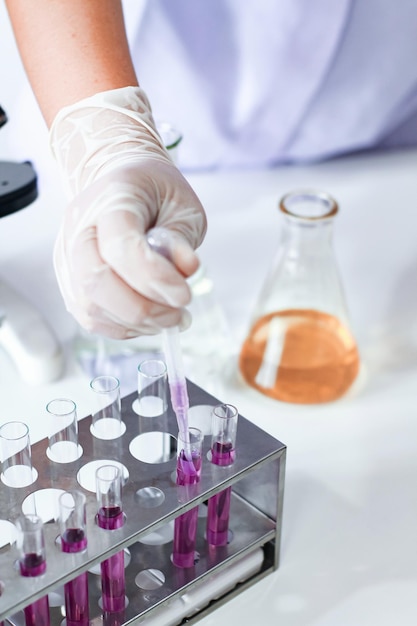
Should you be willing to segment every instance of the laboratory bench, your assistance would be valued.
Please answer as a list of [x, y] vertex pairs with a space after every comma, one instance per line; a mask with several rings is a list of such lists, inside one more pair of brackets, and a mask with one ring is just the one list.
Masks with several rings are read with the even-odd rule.
[[[199, 255], [214, 284], [216, 297], [228, 322], [233, 350], [218, 387], [218, 398], [237, 407], [242, 416], [287, 446], [287, 453], [280, 560], [278, 569], [201, 619], [201, 626], [231, 623], [294, 626], [392, 626], [414, 626], [417, 622], [417, 257], [417, 149], [407, 149], [378, 153], [358, 154], [317, 164], [289, 165], [259, 170], [188, 173], [187, 177], [207, 209], [209, 229]], [[362, 366], [357, 381], [345, 397], [331, 404], [297, 405], [271, 400], [244, 384], [237, 371], [236, 361], [259, 291], [278, 248], [281, 229], [278, 201], [286, 192], [303, 187], [328, 191], [339, 203], [341, 209], [334, 223], [333, 247], [348, 304], [351, 326], [359, 348]], [[89, 378], [76, 362], [72, 346], [78, 327], [64, 308], [52, 267], [53, 242], [66, 204], [52, 164], [39, 177], [39, 197], [28, 207], [0, 220], [0, 276], [40, 311], [62, 346], [65, 371], [54, 381], [32, 385], [24, 382], [6, 351], [0, 351], [1, 423], [16, 420], [28, 423], [33, 443], [47, 436], [45, 406], [52, 398], [67, 397], [76, 401], [79, 420], [92, 413]]]

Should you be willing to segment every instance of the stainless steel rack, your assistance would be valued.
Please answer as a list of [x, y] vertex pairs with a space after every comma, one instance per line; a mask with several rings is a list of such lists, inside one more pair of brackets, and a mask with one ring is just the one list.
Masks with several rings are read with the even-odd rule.
[[[15, 625], [22, 622], [22, 608], [46, 594], [59, 593], [64, 584], [82, 572], [89, 571], [90, 619], [93, 624], [104, 621], [110, 626], [133, 625], [156, 617], [167, 608], [187, 597], [190, 602], [178, 619], [191, 623], [266, 575], [278, 567], [284, 490], [286, 446], [240, 415], [236, 443], [237, 457], [233, 465], [225, 468], [214, 466], [206, 458], [210, 444], [208, 416], [209, 408], [221, 402], [187, 380], [190, 404], [196, 417], [201, 406], [200, 426], [205, 433], [201, 482], [192, 498], [184, 501], [175, 483], [177, 421], [171, 406], [164, 415], [155, 418], [139, 417], [132, 408], [136, 393], [122, 398], [122, 418], [127, 430], [117, 440], [99, 440], [90, 433], [91, 415], [79, 421], [79, 442], [83, 450], [81, 457], [72, 463], [61, 464], [50, 461], [46, 454], [48, 442], [45, 438], [32, 446], [32, 461], [38, 473], [38, 479], [28, 487], [13, 490], [0, 482], [0, 518], [14, 522], [22, 512], [22, 505], [31, 494], [36, 496], [46, 490], [81, 489], [87, 496], [87, 518], [88, 548], [84, 553], [63, 554], [59, 548], [57, 515], [52, 496], [50, 512], [45, 522], [47, 572], [38, 578], [22, 578], [16, 566], [17, 552], [15, 545], [9, 545], [0, 550], [0, 621], [6, 618]], [[123, 491], [123, 504], [126, 517], [124, 527], [114, 531], [102, 530], [94, 523], [97, 507], [95, 494], [80, 485], [77, 478], [79, 471], [92, 461], [117, 461], [124, 466], [126, 475]], [[103, 615], [100, 606], [100, 579], [96, 573], [99, 562], [121, 550], [126, 550], [126, 605], [123, 615]], [[174, 518], [198, 504], [199, 518], [196, 562], [194, 568], [180, 569], [171, 563], [172, 542], [169, 537]], [[208, 498], [228, 486], [232, 486], [232, 499], [230, 520], [230, 539], [227, 546], [214, 549], [205, 542], [205, 511]], [[129, 445], [147, 433], [154, 433], [153, 462], [145, 462], [131, 455]], [[51, 607], [51, 623], [59, 625], [64, 618], [59, 604]], [[244, 566], [253, 555], [258, 555], [256, 570]], [[205, 595], [203, 604], [198, 590], [209, 589], [213, 586], [213, 597]], [[155, 583], [140, 585], [141, 576]], [[220, 579], [220, 589], [212, 582]]]

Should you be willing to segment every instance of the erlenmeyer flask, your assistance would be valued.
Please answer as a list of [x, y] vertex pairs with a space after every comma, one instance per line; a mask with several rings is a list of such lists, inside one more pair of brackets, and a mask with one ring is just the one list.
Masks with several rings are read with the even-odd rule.
[[333, 220], [338, 211], [338, 206], [335, 200], [326, 193], [310, 190], [301, 190], [289, 193], [282, 198], [279, 207], [284, 220], [281, 241], [277, 256], [260, 294], [249, 333], [241, 349], [239, 367], [245, 381], [262, 393], [272, 398], [287, 402], [311, 404], [332, 401], [340, 397], [350, 388], [358, 373], [360, 360], [356, 344], [351, 333], [342, 285], [337, 267], [332, 245]]

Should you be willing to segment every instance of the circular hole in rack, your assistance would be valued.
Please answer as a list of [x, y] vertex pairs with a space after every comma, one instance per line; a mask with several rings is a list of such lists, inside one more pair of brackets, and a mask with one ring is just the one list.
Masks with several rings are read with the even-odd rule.
[[9, 487], [20, 488], [28, 486], [32, 484], [37, 480], [38, 476], [38, 472], [34, 467], [30, 467], [25, 465], [16, 465], [9, 467], [6, 471], [1, 473], [0, 478], [2, 483]]
[[6, 520], [0, 520], [0, 548], [4, 548], [9, 547], [16, 541], [17, 537], [17, 529], [15, 525], [11, 522]]
[[149, 418], [153, 418], [158, 417], [164, 414], [166, 410], [163, 398], [156, 396], [145, 396], [140, 399], [136, 398], [132, 404], [132, 410], [138, 415], [142, 417]]
[[132, 439], [129, 445], [129, 450], [133, 457], [140, 461], [150, 464], [157, 464], [167, 462], [176, 457], [177, 448], [176, 439], [170, 433], [153, 431], [151, 432], [143, 433]]
[[145, 508], [155, 508], [159, 506], [163, 503], [165, 499], [165, 495], [163, 491], [158, 488], [152, 486], [148, 486], [140, 489], [136, 491], [135, 496], [135, 501], [141, 506]]
[[44, 523], [54, 522], [58, 519], [59, 513], [59, 496], [65, 491], [61, 489], [51, 488], [38, 490], [28, 495], [24, 500], [22, 504], [22, 512], [25, 514], [35, 514], [41, 518]]
[[65, 587], [61, 586], [48, 593], [48, 600], [50, 607], [60, 607], [65, 605], [65, 595], [64, 588]]
[[211, 426], [213, 406], [209, 405], [196, 405], [189, 408], [188, 415], [189, 425], [193, 427], [199, 428], [205, 436], [211, 434]]
[[59, 441], [54, 444], [51, 449], [49, 446], [46, 451], [46, 454], [49, 459], [54, 462], [63, 464], [73, 462], [77, 460], [81, 457], [83, 453], [83, 449], [80, 445], [70, 441]]
[[109, 440], [116, 439], [122, 436], [126, 431], [126, 424], [118, 419], [112, 418], [103, 418], [96, 421], [94, 425], [91, 423], [90, 430], [91, 434], [98, 439], [105, 440]]
[[92, 461], [81, 467], [77, 474], [77, 481], [85, 490], [92, 492], [96, 492], [96, 484], [95, 473], [98, 468], [104, 465], [116, 465], [121, 469], [123, 478], [123, 484], [126, 484], [129, 477], [129, 473], [126, 467], [118, 461], [102, 459], [100, 460]]
[[174, 536], [174, 521], [170, 521], [157, 529], [141, 537], [138, 541], [143, 544], [148, 545], [163, 545], [168, 543], [172, 541]]
[[[125, 569], [127, 568], [130, 563], [131, 559], [131, 554], [128, 548], [123, 549], [124, 555], [124, 565]], [[88, 572], [92, 574], [99, 575], [101, 574], [101, 564], [97, 563], [89, 569], [88, 568]]]
[[[200, 559], [200, 553], [196, 551], [194, 553], [194, 565], [198, 563]], [[171, 554], [170, 557], [171, 562], [173, 563], [173, 554]], [[178, 567], [180, 566], [175, 566]], [[183, 568], [186, 569], [188, 568]]]
[[145, 569], [138, 573], [135, 578], [135, 584], [141, 589], [149, 591], [157, 589], [163, 586], [165, 582], [165, 575], [160, 570], [156, 569]]

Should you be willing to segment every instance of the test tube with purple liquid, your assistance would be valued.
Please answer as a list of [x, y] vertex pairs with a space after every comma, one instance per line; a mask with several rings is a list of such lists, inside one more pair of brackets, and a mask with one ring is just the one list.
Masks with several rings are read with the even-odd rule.
[[[80, 491], [69, 491], [61, 494], [59, 500], [59, 521], [61, 541], [61, 548], [63, 553], [75, 553], [84, 551], [87, 547], [86, 524], [86, 498]], [[89, 618], [88, 573], [84, 572], [72, 580], [66, 583], [64, 588], [65, 594], [66, 626], [88, 626]]]
[[[235, 461], [235, 449], [238, 412], [234, 406], [227, 404], [221, 404], [214, 407], [212, 414], [212, 428], [211, 461], [214, 465], [225, 467], [230, 466]], [[207, 529], [206, 534], [209, 545], [216, 546], [222, 546], [227, 545], [229, 525], [231, 494], [231, 487], [228, 487], [210, 498], [208, 502]]]
[[[18, 545], [20, 553], [19, 560], [19, 564], [20, 574], [25, 577], [36, 577], [45, 573], [46, 569], [46, 565], [45, 546], [42, 520], [37, 515], [26, 515], [19, 518], [17, 525], [19, 530], [18, 541]], [[26, 626], [50, 626], [49, 602], [47, 594], [24, 608]]]
[[[181, 499], [186, 500], [196, 495], [197, 486], [200, 480], [202, 463], [202, 450], [203, 434], [198, 428], [189, 428], [186, 435], [179, 433], [178, 438], [177, 467], [177, 482]], [[172, 558], [174, 565], [183, 568], [193, 567], [195, 559], [195, 549], [197, 532], [198, 506], [176, 517], [174, 525], [174, 537]]]
[[[100, 528], [107, 530], [115, 530], [122, 527], [124, 523], [124, 515], [122, 507], [122, 480], [121, 471], [118, 466], [109, 464], [99, 467], [96, 472], [96, 489], [98, 505], [97, 523]], [[125, 581], [124, 554], [123, 550], [101, 562], [101, 581], [103, 610], [110, 613], [119, 612], [125, 608]]]

